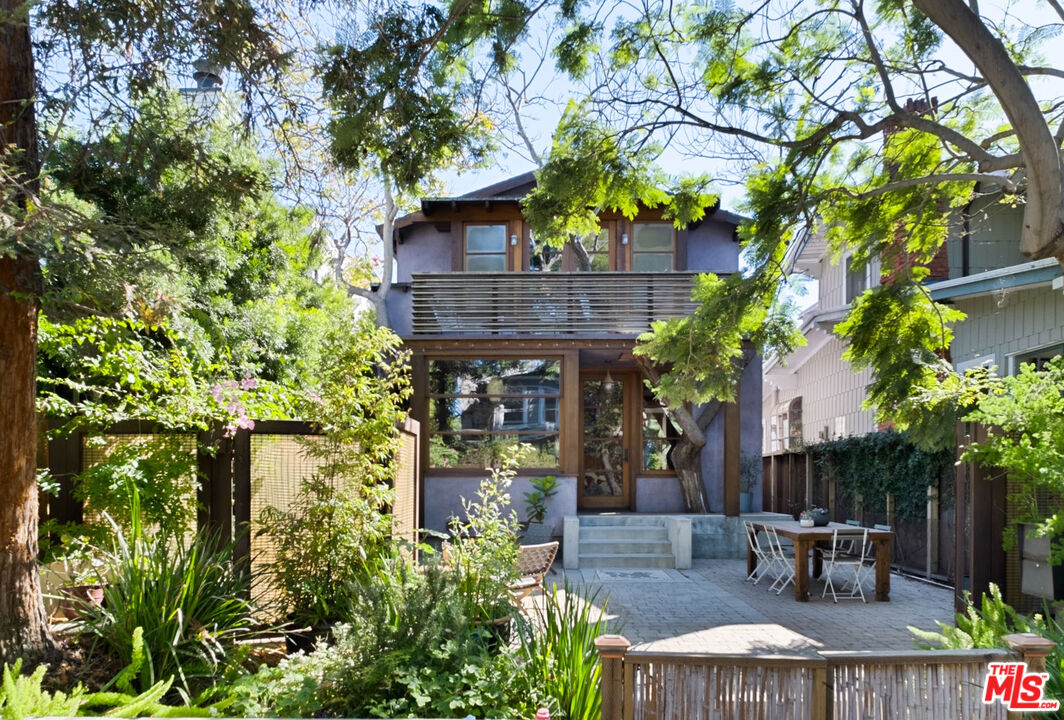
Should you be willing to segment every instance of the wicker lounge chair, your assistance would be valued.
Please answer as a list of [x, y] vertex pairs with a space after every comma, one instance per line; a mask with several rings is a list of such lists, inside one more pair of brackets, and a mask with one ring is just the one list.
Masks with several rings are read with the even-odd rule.
[[550, 569], [558, 550], [559, 543], [555, 542], [533, 545], [521, 545], [518, 550], [518, 564], [520, 576], [516, 581], [510, 584], [508, 588], [515, 604], [520, 605], [522, 600], [537, 589], [542, 589], [543, 579]]

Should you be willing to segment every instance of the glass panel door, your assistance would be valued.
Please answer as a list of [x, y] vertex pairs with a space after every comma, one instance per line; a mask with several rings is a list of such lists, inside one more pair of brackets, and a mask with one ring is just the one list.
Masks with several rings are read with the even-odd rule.
[[591, 508], [628, 508], [629, 465], [626, 439], [628, 432], [626, 405], [627, 394], [625, 384], [631, 381], [622, 375], [616, 378], [595, 376], [581, 378], [582, 420], [583, 449], [581, 459], [580, 506]]

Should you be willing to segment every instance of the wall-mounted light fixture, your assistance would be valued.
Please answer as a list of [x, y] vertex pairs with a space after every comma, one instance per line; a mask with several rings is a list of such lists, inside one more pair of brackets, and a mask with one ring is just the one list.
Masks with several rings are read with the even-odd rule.
[[627, 245], [629, 241], [629, 238], [628, 233], [622, 233], [621, 236], [621, 244], [623, 245]]
[[518, 238], [516, 234], [514, 234], [510, 236], [510, 245], [513, 246], [517, 246], [518, 244]]

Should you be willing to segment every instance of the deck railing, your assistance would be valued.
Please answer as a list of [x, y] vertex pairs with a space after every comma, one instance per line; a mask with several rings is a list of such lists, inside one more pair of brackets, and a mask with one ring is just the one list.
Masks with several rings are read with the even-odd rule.
[[624, 272], [542, 273], [538, 272], [478, 273], [417, 273], [412, 276], [413, 330], [415, 335], [455, 334], [482, 335], [636, 335], [649, 330], [652, 321], [688, 315], [694, 308], [691, 296], [694, 273], [646, 273]]
[[989, 663], [1012, 659], [1024, 660], [1031, 671], [1044, 671], [1046, 655], [1054, 644], [1036, 636], [1007, 636], [1015, 655], [996, 649], [896, 652], [819, 652], [806, 655], [693, 655], [629, 650], [628, 640], [614, 634], [596, 639], [602, 662], [603, 720], [702, 720], [736, 718], [775, 720], [867, 720], [873, 718], [1005, 718], [1009, 715], [1001, 703], [984, 704], [984, 686]]

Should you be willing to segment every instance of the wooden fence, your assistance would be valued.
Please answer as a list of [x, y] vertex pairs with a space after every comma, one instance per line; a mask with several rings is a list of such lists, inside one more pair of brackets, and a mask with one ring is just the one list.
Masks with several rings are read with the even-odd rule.
[[884, 502], [875, 504], [886, 508], [886, 512], [873, 512], [870, 508], [873, 503], [847, 497], [837, 489], [834, 479], [819, 470], [809, 454], [802, 451], [787, 451], [765, 456], [763, 460], [763, 509], [797, 516], [800, 511], [809, 507], [823, 507], [828, 509], [832, 520], [838, 522], [854, 519], [866, 526], [877, 524], [889, 525], [896, 531], [892, 557], [894, 566], [915, 574], [952, 583], [958, 558], [954, 551], [957, 538], [954, 478], [943, 476], [938, 485], [929, 488], [925, 517], [917, 519], [897, 517], [893, 511], [893, 498], [887, 497]]
[[[222, 433], [174, 434], [150, 423], [128, 421], [92, 434], [108, 438], [105, 448], [162, 436], [181, 438], [180, 445], [195, 459], [196, 477], [190, 477], [190, 486], [196, 488], [194, 497], [187, 498], [197, 506], [197, 525], [217, 531], [224, 541], [236, 540], [235, 553], [237, 561], [250, 560], [252, 572], [270, 557], [272, 543], [268, 536], [257, 535], [259, 514], [267, 505], [286, 510], [297, 495], [303, 481], [315, 471], [319, 463], [305, 452], [304, 444], [319, 436], [314, 425], [297, 421], [257, 421], [252, 429], [239, 429], [230, 437]], [[79, 431], [49, 441], [40, 461], [49, 468], [60, 489], [55, 495], [42, 495], [42, 519], [53, 518], [61, 522], [83, 522], [84, 508], [73, 492], [73, 479], [106, 455], [87, 433]], [[420, 523], [419, 423], [410, 419], [397, 429], [400, 441], [392, 516], [395, 536], [414, 542]]]
[[[596, 639], [602, 663], [603, 720], [707, 720], [739, 718], [750, 720], [861, 720], [907, 718], [1007, 718], [1003, 705], [983, 703], [987, 664], [1013, 657], [1004, 649], [908, 652], [823, 652], [796, 656], [694, 655], [629, 650], [629, 642], [620, 635], [606, 635]], [[1038, 636], [1007, 636], [1012, 651], [1033, 671], [1044, 672], [1046, 656], [1055, 645]]]

